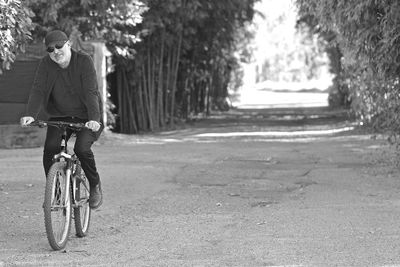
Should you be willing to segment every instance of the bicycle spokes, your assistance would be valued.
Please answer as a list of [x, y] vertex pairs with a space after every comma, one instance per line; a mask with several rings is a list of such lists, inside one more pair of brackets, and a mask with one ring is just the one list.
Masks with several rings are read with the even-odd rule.
[[46, 185], [44, 209], [46, 231], [49, 242], [53, 249], [58, 250], [64, 248], [67, 242], [71, 221], [71, 200], [69, 196], [70, 189], [69, 186], [69, 176], [68, 178], [65, 171], [66, 163], [64, 162], [58, 162], [53, 164], [48, 175]]
[[51, 215], [53, 223], [53, 230], [56, 240], [62, 240], [65, 230], [65, 225], [68, 219], [66, 218], [67, 214], [67, 209], [69, 204], [69, 200], [67, 196], [68, 194], [68, 188], [65, 188], [65, 177], [61, 171], [58, 171], [55, 180], [56, 178], [54, 193], [54, 197], [51, 208], [52, 215]]
[[66, 207], [65, 206], [62, 200], [65, 200], [65, 197], [63, 195], [62, 186], [62, 182], [59, 180], [62, 180], [62, 174], [59, 172], [58, 171], [55, 178], [55, 182], [54, 195], [51, 202], [51, 210], [57, 210], [60, 208]]
[[89, 183], [85, 175], [82, 170], [80, 176], [75, 176], [76, 186], [75, 202], [74, 211], [75, 224], [76, 234], [79, 237], [83, 237], [87, 235], [91, 216], [91, 211], [89, 205], [89, 198], [90, 192], [89, 187]]

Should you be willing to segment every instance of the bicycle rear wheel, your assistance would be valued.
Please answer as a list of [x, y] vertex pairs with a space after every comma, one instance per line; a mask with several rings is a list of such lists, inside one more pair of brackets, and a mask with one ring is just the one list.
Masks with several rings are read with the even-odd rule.
[[70, 190], [69, 183], [67, 186], [67, 179], [65, 171], [66, 169], [66, 162], [55, 162], [51, 167], [48, 174], [46, 184], [44, 206], [44, 216], [46, 232], [50, 246], [55, 250], [63, 249], [67, 243], [70, 230], [71, 220], [71, 205]]
[[91, 215], [91, 210], [89, 206], [89, 202], [90, 188], [89, 182], [84, 172], [81, 168], [79, 162], [76, 166], [76, 170], [74, 175], [76, 178], [76, 186], [75, 199], [76, 201], [74, 209], [74, 214], [76, 235], [79, 237], [85, 237], [88, 233], [90, 223]]

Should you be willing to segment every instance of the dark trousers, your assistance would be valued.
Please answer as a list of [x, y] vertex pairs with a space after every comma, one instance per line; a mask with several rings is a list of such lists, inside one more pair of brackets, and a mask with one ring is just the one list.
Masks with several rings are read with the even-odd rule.
[[[76, 138], [74, 147], [74, 151], [81, 163], [82, 168], [86, 175], [89, 181], [91, 188], [99, 183], [100, 179], [96, 166], [94, 155], [91, 149], [92, 144], [97, 140], [103, 128], [103, 126], [98, 132], [94, 132], [89, 129], [85, 128], [81, 130], [76, 132]], [[56, 154], [60, 153], [61, 148], [60, 147], [62, 136], [62, 130], [52, 126], [48, 126], [47, 128], [46, 141], [45, 139], [43, 158], [43, 164], [46, 176], [47, 178], [47, 175], [53, 162], [53, 158]], [[70, 122], [86, 122], [80, 119], [74, 118], [53, 118], [49, 120], [58, 120]], [[67, 141], [73, 132], [73, 131], [67, 128]]]

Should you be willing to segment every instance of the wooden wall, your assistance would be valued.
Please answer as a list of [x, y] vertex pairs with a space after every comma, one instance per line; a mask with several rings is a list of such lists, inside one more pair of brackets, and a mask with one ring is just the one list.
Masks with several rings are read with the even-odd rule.
[[30, 89], [33, 81], [36, 68], [39, 62], [38, 60], [24, 61], [19, 61], [19, 60], [12, 64], [12, 69], [4, 72], [0, 77], [0, 125], [7, 124], [18, 124], [21, 116], [24, 115], [25, 109], [29, 94]]

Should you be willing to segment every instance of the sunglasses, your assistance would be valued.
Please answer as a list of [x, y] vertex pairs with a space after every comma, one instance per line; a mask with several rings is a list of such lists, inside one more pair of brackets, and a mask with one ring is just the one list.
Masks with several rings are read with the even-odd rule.
[[47, 47], [46, 51], [49, 53], [55, 52], [54, 51], [55, 49], [59, 49], [63, 48], [63, 47], [66, 43], [68, 41], [65, 41], [65, 42], [61, 44], [57, 44], [53, 47], [51, 46]]

